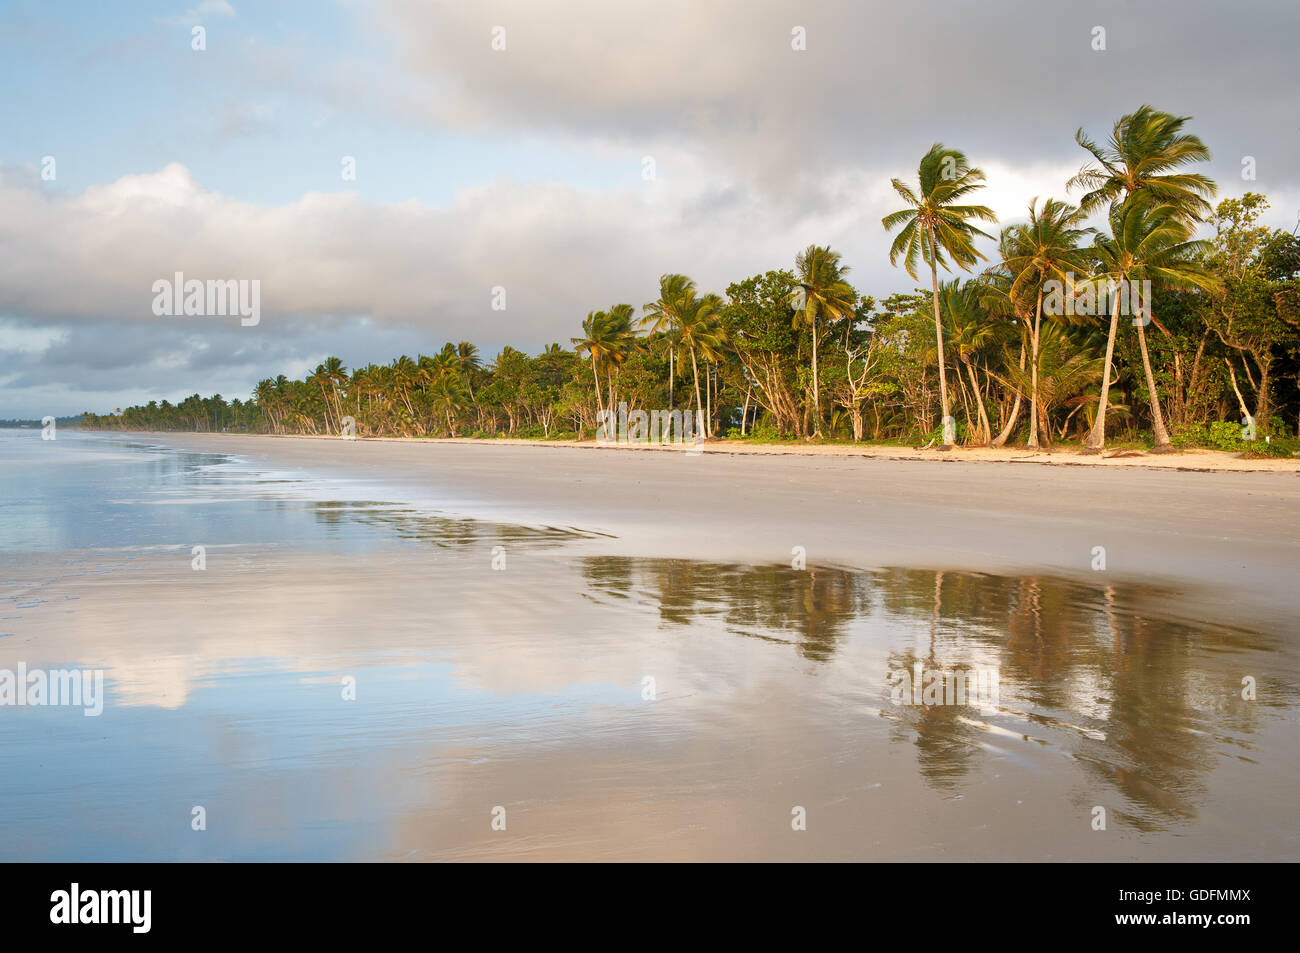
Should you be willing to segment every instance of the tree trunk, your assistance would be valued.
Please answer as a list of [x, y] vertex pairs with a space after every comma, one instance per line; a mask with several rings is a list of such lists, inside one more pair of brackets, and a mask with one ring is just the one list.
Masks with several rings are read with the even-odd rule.
[[983, 445], [988, 443], [991, 437], [991, 427], [982, 395], [979, 390], [977, 378], [972, 364], [965, 362], [968, 370], [976, 400], [981, 430], [979, 443]]
[[1039, 447], [1038, 432], [1039, 425], [1038, 400], [1038, 381], [1040, 336], [1043, 294], [1041, 285], [1038, 294], [1037, 304], [1032, 336], [1031, 398], [1030, 417], [1030, 430], [1028, 440], [1028, 447], [1033, 448]]
[[1155, 451], [1172, 448], [1171, 441], [1164, 421], [1145, 338], [1144, 325], [1139, 314], [1137, 324], [1139, 345], [1143, 363], [1146, 380], [1150, 395], [1150, 402], [1153, 419], [1153, 430], [1156, 444]]
[[703, 431], [702, 436], [704, 440], [709, 438], [707, 419], [704, 416], [704, 407], [699, 382], [698, 365], [694, 346], [691, 344], [690, 349], [693, 373], [694, 387], [697, 400], [697, 412], [699, 416], [699, 423]]
[[950, 412], [946, 379], [946, 373], [937, 276], [937, 259], [933, 226], [928, 227], [930, 242], [930, 253], [932, 273], [932, 289], [937, 348], [942, 416], [941, 425], [943, 429], [944, 441], [943, 446], [949, 448], [953, 445], [947, 441], [947, 420], [950, 416]]
[[1087, 451], [1100, 452], [1104, 446], [1105, 436], [1105, 425], [1111, 369], [1119, 315], [1119, 295], [1115, 294], [1109, 327], [1097, 416], [1085, 446]]
[[675, 348], [670, 345], [669, 350], [670, 361], [669, 374], [669, 400], [668, 409], [671, 411], [674, 407], [674, 358]]
[[[607, 368], [607, 377], [609, 398], [607, 404], [611, 418], [613, 417], [616, 411], [615, 392], [614, 386], [613, 367]], [[616, 428], [615, 437], [616, 443], [619, 435]]]
[[[597, 399], [597, 431], [599, 432], [601, 413], [604, 410], [601, 385], [599, 380], [596, 357], [592, 355], [592, 369], [595, 386], [595, 392]], [[608, 429], [608, 418], [606, 418], [606, 426]], [[510, 416], [513, 422], [513, 415]], [[608, 436], [608, 430], [605, 435]], [[512, 433], [513, 431], [513, 423], [512, 424]]]
[[706, 418], [711, 432], [713, 428], [714, 416], [713, 402], [714, 390], [713, 369], [712, 362], [706, 359], [706, 384], [705, 388], [706, 402]]
[[815, 422], [814, 437], [822, 437], [822, 420], [820, 410], [818, 364], [818, 340], [815, 314], [812, 324], [812, 364]]
[[[1005, 444], [1013, 430], [1018, 418], [1022, 398], [1020, 392], [1017, 390], [1009, 418], [999, 436], [993, 441], [992, 446], [999, 447]], [[1026, 357], [1026, 348], [1022, 337], [1022, 344], [1019, 363], [1020, 369], [1023, 373]]]

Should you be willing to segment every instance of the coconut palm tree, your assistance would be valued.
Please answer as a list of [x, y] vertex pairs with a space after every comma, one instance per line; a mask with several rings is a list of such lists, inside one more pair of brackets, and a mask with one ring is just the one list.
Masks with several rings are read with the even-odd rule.
[[610, 344], [607, 351], [606, 373], [609, 390], [609, 407], [612, 414], [617, 404], [614, 377], [633, 349], [634, 339], [633, 320], [635, 316], [635, 308], [632, 304], [621, 303], [613, 306], [606, 312], [610, 328]]
[[1151, 406], [1157, 452], [1172, 447], [1163, 418], [1145, 340], [1144, 324], [1151, 319], [1149, 295], [1138, 293], [1143, 280], [1171, 287], [1213, 290], [1215, 283], [1193, 259], [1207, 252], [1211, 243], [1193, 239], [1182, 207], [1152, 204], [1146, 197], [1136, 196], [1111, 206], [1109, 217], [1110, 235], [1099, 235], [1090, 253], [1099, 264], [1089, 287], [1109, 289], [1112, 301], [1098, 410], [1084, 452], [1097, 453], [1104, 447], [1107, 400], [1119, 315], [1124, 299], [1138, 303], [1133, 311], [1145, 306], [1149, 313], [1136, 315], [1133, 323], [1137, 330]]
[[694, 297], [693, 288], [691, 296], [681, 302], [678, 314], [680, 340], [689, 352], [691, 359], [698, 420], [702, 421], [702, 437], [707, 440], [711, 435], [709, 424], [705, 412], [699, 378], [698, 357], [701, 353], [706, 356], [721, 347], [720, 315], [724, 302], [717, 294], [707, 294], [699, 298]]
[[991, 237], [970, 223], [972, 219], [996, 223], [996, 214], [986, 206], [956, 204], [982, 187], [985, 177], [981, 170], [970, 166], [964, 154], [936, 142], [921, 160], [918, 171], [919, 190], [915, 191], [898, 179], [891, 179], [891, 185], [909, 206], [884, 217], [881, 224], [888, 232], [902, 226], [891, 247], [890, 262], [896, 264], [901, 255], [908, 274], [916, 279], [918, 259], [924, 260], [931, 269], [941, 404], [944, 421], [944, 448], [951, 448], [949, 428], [950, 411], [947, 388], [937, 271], [940, 266], [948, 269], [947, 257], [966, 271], [984, 256], [973, 246], [976, 236]]
[[676, 348], [680, 345], [681, 316], [682, 307], [696, 298], [696, 288], [692, 280], [682, 274], [664, 274], [660, 280], [660, 294], [658, 299], [643, 306], [644, 315], [640, 325], [655, 333], [661, 333], [666, 336], [669, 356], [669, 408], [674, 407], [674, 384], [675, 378], [674, 365]]
[[442, 413], [449, 436], [455, 436], [455, 417], [468, 403], [468, 392], [462, 376], [458, 371], [441, 373], [436, 376], [426, 391], [433, 409]]
[[[1054, 323], [1042, 327], [1040, 339], [1038, 379], [1039, 397], [1039, 415], [1043, 424], [1042, 439], [1050, 444], [1052, 439], [1050, 421], [1052, 412], [1056, 407], [1073, 406], [1070, 416], [1091, 400], [1086, 396], [1099, 379], [1102, 361], [1100, 357], [1094, 357], [1091, 349], [1080, 345], [1072, 336], [1077, 336], [1083, 329], [1069, 329]], [[1031, 385], [1030, 371], [1008, 364], [1006, 372], [1012, 386], [1028, 389]], [[1068, 415], [1061, 430], [1062, 436], [1069, 421]]]
[[[583, 336], [570, 339], [580, 355], [585, 352], [591, 356], [593, 378], [595, 385], [598, 415], [605, 412], [599, 371], [602, 363], [621, 363], [626, 354], [626, 343], [631, 334], [630, 321], [633, 310], [630, 305], [622, 305], [619, 316], [615, 317], [604, 311], [591, 311], [583, 323]], [[611, 405], [608, 412], [614, 412]]]
[[[1081, 214], [1078, 208], [1050, 198], [1039, 209], [1035, 198], [1030, 202], [1028, 222], [1012, 228], [1002, 247], [1006, 272], [1014, 278], [1009, 294], [1016, 300], [1036, 300], [1035, 315], [1030, 338], [1031, 373], [1029, 447], [1037, 449], [1039, 430], [1038, 360], [1045, 282], [1054, 281], [1062, 288], [1072, 285], [1074, 273], [1085, 275], [1088, 264], [1087, 252], [1080, 244], [1090, 231], [1080, 227]], [[1063, 293], [1053, 299], [1064, 302]], [[1055, 309], [1057, 318], [1065, 312]]]
[[[1014, 345], [1018, 343], [1018, 368], [1024, 370], [1032, 332], [1032, 317], [1026, 301], [1012, 297], [1011, 291], [1015, 280], [1005, 266], [1005, 262], [1012, 257], [1015, 240], [1015, 226], [1002, 228], [999, 244], [999, 256], [997, 262], [979, 277], [980, 303], [990, 322], [1004, 328], [1015, 327], [1015, 334], [1005, 333], [1003, 344], [1006, 359], [1001, 363], [1010, 367], [1010, 355]], [[991, 446], [998, 447], [1005, 445], [1015, 428], [1026, 392], [1016, 386], [1008, 386], [1013, 402], [999, 435], [991, 441]]]
[[482, 365], [482, 360], [477, 346], [470, 342], [460, 341], [456, 347], [457, 363], [460, 370], [465, 379], [469, 396], [473, 400], [472, 376]]
[[393, 383], [396, 394], [401, 398], [400, 408], [406, 412], [400, 416], [407, 424], [416, 428], [419, 435], [423, 435], [423, 428], [420, 424], [411, 396], [412, 390], [418, 387], [421, 375], [421, 369], [417, 361], [413, 361], [408, 355], [402, 355], [393, 361], [391, 366]]
[[843, 278], [850, 268], [841, 264], [841, 255], [827, 247], [811, 245], [796, 256], [796, 284], [791, 293], [791, 304], [795, 311], [794, 324], [809, 326], [812, 334], [812, 379], [814, 406], [815, 436], [822, 436], [822, 420], [818, 368], [819, 319], [839, 320], [853, 315], [858, 301], [858, 292]]
[[1076, 131], [1076, 141], [1095, 158], [1097, 164], [1084, 166], [1067, 184], [1068, 189], [1087, 189], [1079, 203], [1082, 214], [1089, 215], [1138, 192], [1147, 192], [1154, 204], [1172, 207], [1179, 216], [1191, 222], [1200, 221], [1212, 211], [1207, 199], [1216, 193], [1215, 183], [1205, 175], [1175, 171], [1191, 163], [1210, 160], [1212, 154], [1199, 137], [1183, 132], [1183, 126], [1192, 117], [1177, 117], [1145, 104], [1115, 122], [1109, 141], [1104, 148], [1089, 139], [1081, 128]]
[[944, 327], [962, 365], [967, 370], [976, 408], [977, 427], [971, 442], [978, 444], [988, 444], [992, 438], [991, 427], [975, 366], [983, 354], [998, 338], [998, 327], [988, 320], [988, 316], [982, 305], [984, 290], [978, 282], [955, 279], [940, 285], [940, 300], [943, 311]]

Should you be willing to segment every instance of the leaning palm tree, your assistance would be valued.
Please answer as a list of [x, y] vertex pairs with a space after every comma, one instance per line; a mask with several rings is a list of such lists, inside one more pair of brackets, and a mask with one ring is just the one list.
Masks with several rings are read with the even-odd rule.
[[975, 405], [977, 422], [971, 442], [986, 446], [992, 439], [992, 430], [975, 365], [980, 362], [984, 354], [998, 339], [999, 326], [988, 320], [989, 316], [983, 305], [985, 294], [983, 286], [977, 282], [955, 279], [941, 284], [941, 301], [945, 330], [961, 364], [967, 371]]
[[720, 348], [721, 340], [720, 315], [724, 302], [718, 295], [710, 293], [698, 298], [692, 297], [683, 302], [679, 315], [679, 333], [682, 344], [686, 347], [691, 358], [698, 419], [702, 424], [702, 435], [706, 440], [711, 436], [700, 386], [698, 362], [698, 356], [702, 353], [706, 355]]
[[621, 303], [613, 306], [606, 312], [609, 325], [609, 345], [606, 352], [607, 362], [607, 379], [609, 390], [609, 406], [611, 414], [616, 406], [615, 375], [632, 351], [634, 342], [633, 319], [635, 315], [635, 308], [631, 304]]
[[[1092, 402], [1088, 395], [1093, 387], [1100, 380], [1102, 359], [1072, 338], [1079, 335], [1080, 329], [1069, 330], [1058, 324], [1049, 324], [1041, 329], [1038, 376], [1039, 402], [1038, 412], [1043, 423], [1043, 440], [1050, 445], [1052, 441], [1050, 422], [1052, 412], [1056, 407], [1073, 406], [1070, 416], [1082, 407], [1082, 401]], [[1008, 365], [1006, 372], [1012, 386], [1024, 388], [1031, 386], [1030, 375], [1025, 369]], [[1068, 415], [1062, 425], [1062, 437], [1069, 423]]]
[[1182, 132], [1183, 126], [1192, 117], [1177, 117], [1145, 104], [1115, 122], [1109, 141], [1104, 148], [1088, 138], [1081, 127], [1076, 133], [1076, 141], [1095, 158], [1097, 164], [1086, 166], [1068, 182], [1067, 189], [1087, 189], [1080, 202], [1081, 213], [1089, 215], [1138, 192], [1146, 192], [1155, 204], [1173, 207], [1179, 216], [1191, 222], [1200, 221], [1212, 210], [1206, 199], [1213, 196], [1216, 190], [1214, 182], [1204, 175], [1174, 171], [1194, 162], [1211, 160], [1211, 153], [1199, 137]]
[[[1016, 300], [1035, 300], [1035, 315], [1031, 333], [1030, 416], [1028, 447], [1039, 447], [1039, 396], [1037, 383], [1039, 374], [1039, 352], [1045, 283], [1053, 281], [1063, 288], [1073, 283], [1073, 273], [1085, 274], [1088, 263], [1087, 251], [1079, 246], [1090, 231], [1079, 226], [1082, 213], [1075, 207], [1049, 197], [1040, 210], [1036, 198], [1030, 201], [1028, 222], [1013, 228], [1002, 247], [1006, 272], [1014, 278], [1009, 294]], [[1062, 294], [1055, 297], [1064, 302]]]
[[[591, 357], [598, 416], [607, 412], [603, 402], [600, 368], [603, 363], [621, 363], [626, 352], [626, 342], [630, 334], [631, 306], [623, 305], [618, 317], [612, 317], [608, 311], [591, 311], [583, 323], [583, 336], [570, 339], [580, 355], [585, 352]], [[612, 405], [607, 411], [612, 414]]]
[[466, 385], [462, 376], [458, 370], [450, 370], [438, 374], [432, 381], [427, 390], [427, 395], [433, 409], [442, 413], [449, 438], [455, 436], [456, 416], [467, 404], [469, 399]]
[[947, 387], [937, 270], [939, 266], [949, 269], [945, 255], [960, 267], [967, 270], [983, 257], [974, 246], [975, 236], [991, 237], [970, 223], [972, 219], [996, 223], [996, 215], [989, 207], [955, 204], [982, 187], [985, 177], [982, 171], [969, 165], [964, 154], [936, 142], [921, 160], [918, 172], [919, 191], [915, 192], [899, 179], [891, 179], [891, 186], [910, 206], [884, 217], [881, 224], [888, 232], [902, 226], [890, 249], [890, 262], [895, 265], [901, 255], [908, 274], [916, 279], [919, 258], [929, 265], [931, 272], [942, 412], [944, 420], [944, 449], [951, 448], [950, 411]]
[[579, 355], [586, 353], [590, 355], [598, 418], [604, 413], [603, 399], [599, 371], [599, 360], [605, 346], [607, 316], [601, 311], [591, 311], [582, 324], [583, 336], [570, 338], [575, 350]]
[[456, 358], [457, 364], [465, 380], [468, 393], [471, 401], [475, 401], [472, 384], [473, 375], [482, 365], [482, 360], [476, 345], [466, 341], [460, 341], [456, 347]]
[[1099, 264], [1090, 287], [1102, 287], [1112, 296], [1109, 324], [1098, 409], [1084, 452], [1097, 453], [1104, 447], [1107, 401], [1118, 321], [1123, 300], [1135, 302], [1134, 312], [1144, 307], [1148, 313], [1135, 315], [1134, 324], [1137, 330], [1150, 402], [1157, 453], [1172, 447], [1163, 417], [1145, 339], [1144, 324], [1151, 319], [1149, 296], [1138, 292], [1144, 281], [1177, 288], [1213, 289], [1216, 283], [1193, 259], [1209, 250], [1209, 241], [1191, 239], [1192, 233], [1180, 206], [1154, 205], [1144, 197], [1136, 196], [1112, 206], [1109, 215], [1110, 235], [1100, 235], [1090, 252]]
[[[1012, 350], [1018, 343], [1018, 367], [1024, 371], [1032, 333], [1032, 321], [1026, 302], [1011, 295], [1014, 279], [1005, 266], [1005, 262], [1012, 257], [1015, 240], [1015, 226], [1008, 226], [1003, 229], [1000, 236], [998, 260], [979, 277], [980, 304], [991, 322], [1006, 329], [1001, 343], [1004, 352], [1001, 364], [1010, 367]], [[1018, 423], [1021, 405], [1025, 402], [1026, 391], [1002, 381], [1013, 401], [1000, 433], [991, 442], [991, 446], [998, 447], [1005, 445]]]
[[819, 395], [818, 356], [819, 319], [839, 320], [853, 315], [858, 299], [857, 291], [843, 278], [850, 268], [841, 264], [841, 255], [827, 247], [811, 245], [796, 256], [796, 284], [791, 293], [791, 303], [795, 311], [795, 325], [808, 325], [812, 334], [812, 381], [814, 405], [815, 436], [822, 436], [822, 418]]
[[644, 315], [640, 325], [652, 332], [665, 334], [667, 338], [669, 358], [669, 408], [674, 408], [674, 363], [676, 347], [680, 344], [681, 313], [684, 306], [695, 299], [696, 289], [693, 281], [682, 274], [664, 274], [660, 280], [660, 294], [658, 299], [643, 306]]

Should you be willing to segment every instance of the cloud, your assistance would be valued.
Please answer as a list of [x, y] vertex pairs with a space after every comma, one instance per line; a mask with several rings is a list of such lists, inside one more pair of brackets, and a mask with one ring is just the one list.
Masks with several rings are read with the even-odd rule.
[[[900, 7], [824, 0], [812, 6], [783, 0], [499, 2], [489, 6], [381, 0], [349, 6], [358, 41], [335, 51], [299, 34], [274, 41], [249, 33], [203, 61], [190, 96], [210, 93], [206, 142], [254, 136], [273, 145], [272, 161], [315, 145], [294, 139], [293, 116], [322, 103], [331, 124], [377, 129], [386, 148], [410, 131], [433, 132], [453, 160], [460, 141], [498, 141], [506, 173], [462, 187], [448, 202], [368, 202], [356, 191], [306, 192], [279, 204], [250, 202], [234, 184], [219, 192], [199, 181], [162, 140], [143, 149], [154, 161], [130, 174], [69, 194], [23, 169], [0, 168], [0, 398], [6, 408], [22, 393], [109, 393], [117, 380], [139, 389], [244, 392], [258, 378], [333, 352], [352, 364], [450, 340], [474, 340], [488, 353], [506, 343], [530, 349], [570, 338], [589, 309], [652, 299], [659, 274], [682, 270], [709, 291], [768, 268], [789, 267], [797, 250], [815, 241], [841, 250], [859, 288], [880, 298], [913, 282], [889, 264], [881, 217], [898, 206], [888, 178], [913, 178], [919, 156], [937, 139], [961, 148], [989, 175], [981, 198], [1006, 222], [1021, 218], [1030, 197], [1058, 196], [1086, 156], [1072, 140], [1078, 126], [1103, 139], [1113, 119], [1143, 102], [1196, 117], [1191, 125], [1217, 154], [1211, 169], [1225, 195], [1261, 190], [1274, 202], [1269, 223], [1291, 228], [1300, 204], [1300, 125], [1287, 119], [1300, 78], [1291, 39], [1300, 32], [1300, 4], [1251, 0], [1227, 8], [1206, 0], [1100, 1], [1064, 8], [1021, 0]], [[218, 318], [156, 318], [150, 309], [153, 282], [179, 271], [190, 277], [259, 279], [263, 319], [256, 329]], [[534, 147], [548, 155], [590, 158], [602, 181], [551, 182], [533, 166]], [[185, 16], [230, 16], [229, 3], [200, 3]], [[1258, 179], [1240, 180], [1242, 156], [1255, 157]], [[507, 288], [507, 310], [490, 308], [496, 286]], [[1093, 50], [1093, 28], [1106, 27], [1106, 51]], [[805, 29], [807, 50], [791, 49], [793, 28]], [[495, 26], [505, 27], [506, 49], [491, 49]], [[653, 182], [640, 177], [647, 155], [656, 162]]]
[[211, 16], [223, 16], [232, 17], [236, 15], [234, 8], [225, 0], [202, 0], [198, 4], [181, 14], [163, 18], [162, 22], [174, 24], [193, 24], [204, 20]]
[[[460, 127], [541, 130], [574, 138], [654, 143], [673, 142], [708, 154], [715, 165], [747, 170], [770, 190], [781, 191], [800, 172], [860, 167], [863, 162], [910, 162], [936, 139], [964, 148], [977, 163], [1082, 162], [1071, 135], [1080, 124], [1102, 136], [1114, 118], [1144, 102], [1196, 117], [1195, 128], [1220, 155], [1219, 176], [1237, 176], [1241, 155], [1267, 155], [1275, 186], [1300, 175], [1291, 159], [1300, 149], [1300, 126], [1275, 119], [1290, 114], [1289, 100], [1300, 79], [1291, 39], [1300, 32], [1300, 6], [1286, 0], [1250, 0], [1227, 7], [1212, 0], [1136, 3], [1108, 0], [1067, 7], [1025, 0], [905, 5], [836, 0], [796, 6], [782, 0], [644, 0], [615, 4], [592, 0], [540, 4], [529, 0], [502, 0], [490, 8], [385, 0], [374, 15], [375, 28], [388, 32], [398, 46], [397, 69], [428, 84], [427, 119]], [[506, 49], [494, 51], [489, 40], [494, 26], [505, 28]], [[791, 49], [791, 29], [805, 29], [806, 51]], [[1106, 50], [1093, 49], [1096, 26], [1106, 29]]]

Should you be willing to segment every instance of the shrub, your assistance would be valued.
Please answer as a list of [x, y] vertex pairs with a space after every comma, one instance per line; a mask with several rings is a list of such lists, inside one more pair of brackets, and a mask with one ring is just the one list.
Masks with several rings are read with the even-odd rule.
[[762, 441], [779, 441], [781, 436], [776, 427], [765, 422], [756, 424], [752, 427], [747, 435], [747, 438]]
[[1242, 429], [1240, 424], [1233, 422], [1222, 421], [1209, 424], [1206, 435], [1204, 445], [1212, 449], [1227, 451], [1239, 451], [1243, 449], [1245, 442], [1241, 438]]
[[1208, 432], [1205, 425], [1197, 423], [1176, 427], [1171, 435], [1171, 442], [1176, 446], [1182, 448], [1207, 446]]
[[1245, 456], [1253, 458], [1287, 458], [1293, 456], [1300, 448], [1300, 439], [1284, 436], [1267, 441], [1262, 438], [1252, 442], [1245, 442], [1246, 447]]

